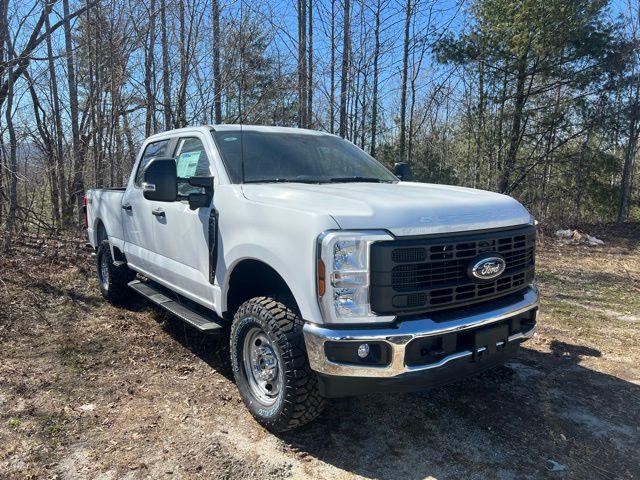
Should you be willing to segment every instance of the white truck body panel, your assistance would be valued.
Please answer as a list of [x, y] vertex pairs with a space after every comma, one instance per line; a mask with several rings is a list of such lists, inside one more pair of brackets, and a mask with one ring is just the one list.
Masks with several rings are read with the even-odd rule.
[[[254, 259], [264, 262], [281, 275], [297, 300], [303, 318], [314, 323], [323, 323], [317, 301], [315, 274], [316, 243], [319, 234], [325, 230], [338, 229], [338, 225], [331, 216], [319, 214], [298, 208], [292, 203], [283, 202], [276, 206], [245, 199], [239, 185], [220, 186], [214, 197], [214, 203], [220, 214], [219, 232], [221, 240], [219, 245], [223, 253], [223, 259], [219, 258], [216, 274], [218, 281], [222, 280], [222, 295], [224, 299], [228, 290], [229, 273], [238, 262], [247, 259]], [[226, 303], [223, 299], [222, 310], [226, 310]], [[301, 299], [314, 299], [305, 301]]]
[[125, 192], [124, 190], [110, 189], [98, 189], [96, 190], [91, 190], [87, 193], [89, 204], [87, 205], [88, 223], [87, 227], [88, 231], [89, 241], [95, 248], [100, 241], [96, 237], [98, 234], [96, 227], [99, 220], [103, 223], [105, 229], [109, 234], [110, 239], [120, 244], [124, 243], [124, 234], [121, 213], [122, 198]]
[[267, 205], [275, 206], [287, 204], [290, 208], [333, 217], [341, 229], [386, 229], [396, 236], [404, 236], [459, 232], [528, 224], [532, 216], [523, 206], [511, 197], [491, 192], [460, 187], [404, 182], [394, 184], [370, 183], [317, 184], [258, 184], [244, 185], [243, 190], [248, 198]]

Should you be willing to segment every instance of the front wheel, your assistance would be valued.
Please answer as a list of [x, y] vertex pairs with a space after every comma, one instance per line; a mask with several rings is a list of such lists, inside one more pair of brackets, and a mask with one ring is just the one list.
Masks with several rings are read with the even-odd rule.
[[291, 307], [270, 297], [256, 297], [246, 302], [238, 309], [233, 322], [230, 341], [232, 366], [237, 386], [245, 404], [257, 421], [270, 430], [278, 432], [285, 431], [305, 424], [315, 419], [323, 410], [326, 401], [319, 394], [317, 376], [310, 368], [307, 357], [302, 332], [302, 321]]

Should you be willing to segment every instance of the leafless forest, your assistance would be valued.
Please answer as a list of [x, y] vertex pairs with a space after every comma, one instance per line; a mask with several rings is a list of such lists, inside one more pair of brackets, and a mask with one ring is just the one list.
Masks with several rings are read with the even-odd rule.
[[123, 184], [142, 138], [155, 132], [188, 125], [215, 123], [249, 123], [307, 127], [329, 131], [349, 139], [389, 166], [400, 159], [410, 163], [418, 180], [458, 184], [503, 192], [519, 198], [543, 223], [564, 225], [585, 222], [623, 222], [640, 218], [638, 175], [634, 170], [640, 131], [640, 4], [635, 0], [443, 0], [287, 0], [271, 1], [259, 0], [0, 0], [0, 223], [7, 248], [14, 233], [27, 230], [53, 231], [78, 227], [82, 196], [86, 188]]

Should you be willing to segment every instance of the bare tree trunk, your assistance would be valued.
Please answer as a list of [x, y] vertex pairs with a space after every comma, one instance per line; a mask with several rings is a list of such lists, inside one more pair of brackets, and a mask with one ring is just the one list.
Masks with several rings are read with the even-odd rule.
[[313, 58], [313, 0], [308, 0], [308, 74], [307, 81], [308, 79], [307, 90], [307, 127], [310, 128], [313, 124], [313, 75], [314, 71]]
[[350, 0], [344, 0], [343, 38], [342, 64], [341, 69], [341, 81], [340, 106], [339, 133], [340, 137], [345, 138], [347, 131], [347, 98], [349, 57], [350, 43]]
[[301, 128], [307, 128], [308, 124], [307, 119], [307, 89], [308, 83], [307, 68], [306, 37], [306, 15], [307, 9], [306, 0], [298, 0], [298, 95], [299, 99], [298, 108], [298, 126]]
[[407, 92], [408, 63], [411, 19], [412, 15], [412, 0], [407, 0], [406, 4], [405, 15], [402, 65], [401, 88], [400, 122], [399, 151], [399, 158], [402, 162], [405, 160], [406, 130], [406, 114]]
[[[4, 217], [5, 200], [7, 199], [6, 186], [5, 178], [9, 169], [9, 167], [5, 165], [5, 152], [3, 135], [0, 135], [0, 224], [3, 223]], [[5, 40], [8, 40], [8, 35], [4, 32], [8, 32], [7, 26], [7, 13], [8, 0], [0, 0], [0, 65], [6, 65], [5, 60]], [[4, 84], [4, 68], [0, 66], [0, 84]], [[0, 133], [3, 131], [0, 124]]]
[[485, 66], [485, 53], [483, 48], [478, 66], [479, 74], [478, 97], [478, 114], [476, 142], [476, 157], [474, 163], [474, 174], [473, 187], [478, 188], [480, 182], [480, 178], [483, 155], [483, 148], [485, 137]]
[[512, 120], [511, 131], [509, 137], [509, 148], [506, 160], [502, 168], [500, 181], [498, 186], [500, 193], [508, 193], [510, 188], [510, 176], [515, 166], [516, 158], [520, 143], [525, 97], [526, 67], [526, 52], [519, 63], [517, 77], [514, 111]]
[[[6, 95], [5, 117], [9, 136], [9, 145], [8, 168], [8, 207], [3, 242], [3, 247], [5, 252], [9, 251], [11, 247], [11, 238], [13, 233], [18, 206], [17, 177], [18, 174], [16, 137], [12, 114], [14, 95], [14, 85], [13, 66], [8, 66], [7, 71], [8, 87]], [[8, 7], [8, 1], [2, 0], [2, 24], [4, 29], [0, 33], [1, 38], [0, 43], [4, 48], [5, 42], [7, 43], [6, 54], [7, 65], [12, 60], [14, 55], [11, 54], [11, 40], [9, 36], [7, 13]]]
[[153, 81], [153, 73], [155, 66], [154, 62], [155, 38], [156, 0], [150, 0], [150, 10], [148, 32], [148, 46], [145, 50], [145, 72], [144, 83], [146, 99], [145, 130], [145, 137], [151, 136], [153, 129], [153, 119], [155, 115], [155, 93], [152, 89]]
[[361, 75], [358, 74], [360, 67], [360, 58], [358, 63], [355, 62], [354, 55], [351, 55], [352, 59], [352, 81], [351, 79], [352, 86], [351, 90], [352, 94], [348, 100], [347, 105], [347, 116], [349, 119], [349, 127], [347, 136], [353, 143], [357, 144], [358, 132], [359, 111], [358, 108], [358, 99], [361, 95], [360, 86]]
[[[127, 161], [124, 165], [126, 167], [124, 171], [131, 171], [135, 160], [136, 149], [131, 128], [129, 121], [127, 112], [123, 112], [122, 116], [123, 120], [123, 125], [125, 137], [127, 144], [127, 153], [126, 157]], [[124, 180], [126, 181], [126, 177]]]
[[588, 152], [591, 133], [591, 128], [589, 128], [586, 133], [585, 138], [581, 146], [580, 153], [576, 158], [575, 165], [575, 189], [574, 222], [577, 224], [581, 219], [581, 214], [582, 200], [584, 196], [584, 165]]
[[409, 108], [409, 114], [408, 137], [407, 158], [411, 160], [413, 157], [413, 150], [414, 122], [414, 118], [416, 95], [416, 87], [415, 78], [412, 78], [410, 84], [411, 96]]
[[170, 130], [173, 124], [172, 120], [171, 101], [169, 59], [169, 54], [167, 32], [166, 5], [166, 0], [160, 0], [161, 39], [162, 55], [163, 83], [163, 98], [164, 120], [164, 126], [165, 130]]
[[625, 156], [623, 170], [617, 219], [618, 224], [624, 223], [627, 219], [629, 211], [629, 206], [631, 194], [631, 179], [633, 174], [638, 147], [638, 143], [640, 132], [640, 80], [636, 79], [635, 94], [630, 107], [629, 122], [629, 134], [627, 144], [625, 150]]
[[[68, 226], [71, 221], [71, 213], [68, 207], [66, 188], [66, 181], [64, 167], [63, 138], [62, 120], [61, 115], [58, 91], [57, 79], [53, 56], [53, 51], [51, 38], [51, 34], [48, 34], [46, 40], [50, 88], [51, 92], [53, 113], [53, 119], [55, 131], [55, 160], [56, 164], [54, 173], [57, 177], [58, 192], [59, 198], [58, 203], [60, 210], [60, 222], [63, 227]], [[48, 14], [45, 20], [45, 27], [48, 31], [51, 25]]]
[[220, 15], [219, 2], [218, 0], [212, 0], [213, 32], [213, 65], [214, 87], [214, 120], [216, 124], [222, 123], [221, 94], [220, 54], [221, 42], [219, 20]]
[[[123, 166], [124, 160], [124, 155], [123, 132], [121, 127], [119, 109], [119, 108], [113, 112], [114, 118], [114, 130], [116, 154], [115, 156], [117, 160], [115, 172], [115, 186], [119, 186], [123, 185], [124, 170]], [[120, 104], [120, 100], [118, 97], [118, 104]]]
[[[41, 104], [36, 92], [33, 79], [25, 71], [25, 78], [27, 81], [32, 103], [36, 127], [41, 139], [44, 158], [47, 170], [46, 174], [48, 178], [50, 188], [51, 212], [51, 218], [55, 227], [60, 227], [60, 209], [59, 204], [60, 198], [59, 194], [58, 179], [56, 173], [56, 153], [53, 139], [50, 133], [48, 126], [47, 117]], [[43, 117], [39, 112], [43, 112]]]
[[374, 49], [373, 64], [373, 84], [371, 112], [371, 138], [370, 153], [372, 157], [376, 157], [377, 137], [378, 95], [379, 71], [380, 43], [380, 27], [381, 5], [381, 0], [377, 0], [375, 18]]
[[5, 178], [8, 171], [9, 167], [5, 165], [5, 156], [4, 139], [0, 135], [0, 224], [4, 224], [5, 203], [8, 197]]
[[0, 83], [4, 81], [5, 72], [4, 71], [5, 67], [9, 62], [5, 63], [5, 54], [10, 50], [5, 48], [5, 42], [9, 42], [10, 39], [7, 27], [7, 11], [9, 0], [0, 0]]
[[329, 107], [329, 129], [331, 134], [335, 134], [335, 0], [331, 0], [331, 13], [330, 36], [330, 84]]
[[[86, 22], [86, 28], [89, 33], [86, 39], [87, 56], [89, 60], [87, 80], [89, 84], [89, 94], [85, 108], [89, 108], [90, 122], [93, 164], [94, 170], [94, 185], [100, 189], [103, 185], [101, 149], [99, 148], [98, 139], [98, 126], [101, 121], [102, 117], [100, 110], [100, 100], [102, 92], [98, 87], [98, 79], [100, 75], [100, 68], [94, 68], [100, 65], [102, 57], [99, 52], [101, 44], [102, 31], [97, 29], [87, 11]], [[112, 72], [113, 60], [113, 56], [109, 55], [109, 71]], [[100, 18], [99, 6], [94, 16]]]
[[[17, 178], [18, 174], [16, 136], [12, 115], [14, 94], [14, 83], [12, 79], [12, 67], [10, 67], [8, 72], [9, 84], [9, 88], [7, 93], [5, 110], [7, 128], [9, 135], [9, 159], [8, 163], [9, 169], [8, 173], [9, 179], [9, 203], [4, 234], [4, 250], [9, 251], [11, 247], [11, 238], [14, 228], [18, 205]], [[6, 12], [6, 4], [5, 6], [5, 14]]]
[[361, 107], [360, 130], [360, 145], [361, 149], [365, 150], [366, 134], [366, 122], [368, 105], [367, 104], [367, 96], [368, 76], [368, 72], [366, 69], [363, 74], [363, 85], [361, 101]]
[[68, 84], [70, 117], [72, 134], [72, 159], [73, 168], [72, 172], [73, 178], [71, 192], [69, 192], [74, 199], [77, 207], [78, 223], [80, 226], [82, 219], [82, 202], [84, 186], [82, 171], [83, 162], [80, 141], [77, 86], [75, 76], [75, 70], [72, 39], [71, 23], [69, 17], [69, 0], [63, 0], [63, 12], [66, 19], [64, 25], [64, 29]]
[[178, 4], [179, 14], [179, 34], [180, 38], [179, 42], [180, 48], [180, 57], [179, 61], [180, 69], [180, 82], [179, 86], [177, 108], [175, 124], [174, 126], [178, 128], [184, 127], [187, 125], [186, 114], [186, 93], [188, 78], [188, 69], [189, 67], [188, 60], [186, 32], [185, 15], [185, 4], [184, 0], [179, 0]]

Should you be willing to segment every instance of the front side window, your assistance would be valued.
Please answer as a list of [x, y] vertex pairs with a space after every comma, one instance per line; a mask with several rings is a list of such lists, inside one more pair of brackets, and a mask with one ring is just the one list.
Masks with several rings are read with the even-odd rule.
[[396, 177], [377, 161], [348, 141], [334, 136], [291, 133], [277, 133], [250, 131], [213, 131], [212, 135], [222, 156], [231, 179], [235, 183], [258, 183], [281, 182], [326, 183], [363, 182], [389, 183], [397, 181]]
[[210, 171], [208, 158], [202, 141], [198, 138], [184, 138], [180, 140], [176, 152], [176, 161], [178, 181], [178, 195], [187, 197], [190, 193], [202, 193], [202, 188], [191, 186], [188, 182], [189, 178], [195, 176], [210, 176]]
[[139, 164], [134, 181], [134, 185], [137, 187], [141, 187], [144, 170], [147, 165], [152, 159], [162, 157], [168, 157], [169, 153], [168, 151], [170, 140], [162, 140], [150, 143], [146, 146]]

